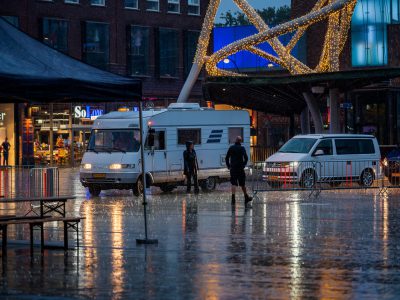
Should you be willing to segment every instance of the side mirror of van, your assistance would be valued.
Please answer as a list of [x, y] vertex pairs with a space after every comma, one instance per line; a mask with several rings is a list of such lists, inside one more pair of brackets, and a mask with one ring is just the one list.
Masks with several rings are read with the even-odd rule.
[[320, 156], [325, 154], [323, 150], [321, 149], [319, 149], [315, 151], [313, 155], [314, 156]]

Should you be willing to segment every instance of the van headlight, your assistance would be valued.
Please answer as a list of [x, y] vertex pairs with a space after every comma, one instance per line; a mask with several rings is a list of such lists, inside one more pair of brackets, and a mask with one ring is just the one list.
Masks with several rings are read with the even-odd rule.
[[113, 170], [117, 170], [129, 168], [133, 168], [136, 166], [133, 164], [121, 164], [116, 163], [109, 165], [109, 169]]
[[383, 162], [383, 166], [387, 167], [388, 166], [388, 162], [387, 158], [384, 158]]
[[290, 167], [295, 168], [297, 168], [299, 166], [299, 162], [291, 162], [290, 165]]
[[86, 170], [91, 170], [92, 169], [92, 165], [89, 163], [83, 163], [85, 164], [81, 164], [81, 167]]

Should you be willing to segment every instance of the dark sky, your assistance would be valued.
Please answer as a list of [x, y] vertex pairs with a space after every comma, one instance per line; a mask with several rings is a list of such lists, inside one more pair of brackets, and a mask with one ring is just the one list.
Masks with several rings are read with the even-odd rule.
[[[261, 9], [266, 7], [275, 6], [290, 5], [291, 0], [248, 0], [248, 1], [254, 8]], [[232, 0], [221, 0], [221, 4], [217, 16], [221, 15], [219, 14], [221, 13], [229, 10], [234, 11], [238, 10], [236, 5], [234, 4]]]

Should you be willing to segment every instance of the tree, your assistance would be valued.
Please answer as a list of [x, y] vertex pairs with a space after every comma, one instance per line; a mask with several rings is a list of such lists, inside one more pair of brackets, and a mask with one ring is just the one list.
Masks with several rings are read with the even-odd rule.
[[[291, 12], [290, 7], [286, 5], [277, 8], [273, 7], [269, 7], [262, 9], [256, 9], [257, 12], [267, 24], [272, 26], [283, 23], [290, 20], [290, 16]], [[220, 27], [227, 26], [238, 26], [249, 25], [251, 24], [248, 19], [243, 12], [239, 11], [233, 13], [230, 11], [225, 12], [227, 13], [222, 13], [220, 17], [223, 21], [222, 23], [216, 23], [215, 25]]]

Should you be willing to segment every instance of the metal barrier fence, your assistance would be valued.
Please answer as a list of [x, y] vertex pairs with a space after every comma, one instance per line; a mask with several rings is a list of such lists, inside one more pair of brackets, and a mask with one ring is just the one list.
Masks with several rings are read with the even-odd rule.
[[[345, 189], [360, 189], [379, 188], [381, 192], [387, 185], [387, 180], [385, 180], [384, 171], [379, 160], [373, 161], [369, 160], [355, 161], [346, 160], [324, 161], [317, 161], [295, 162], [258, 162], [253, 165], [251, 179], [251, 187], [254, 193], [266, 191], [285, 191], [304, 190], [318, 195], [322, 190]], [[400, 174], [396, 185], [390, 187], [400, 187]]]
[[278, 151], [279, 148], [271, 147], [265, 147], [255, 146], [251, 146], [250, 149], [250, 158], [252, 162], [264, 161], [265, 160], [270, 156], [274, 154]]
[[0, 168], [0, 197], [3, 198], [32, 197], [44, 197], [59, 196], [59, 172], [58, 168], [54, 167], [37, 168], [30, 166], [5, 166]]

